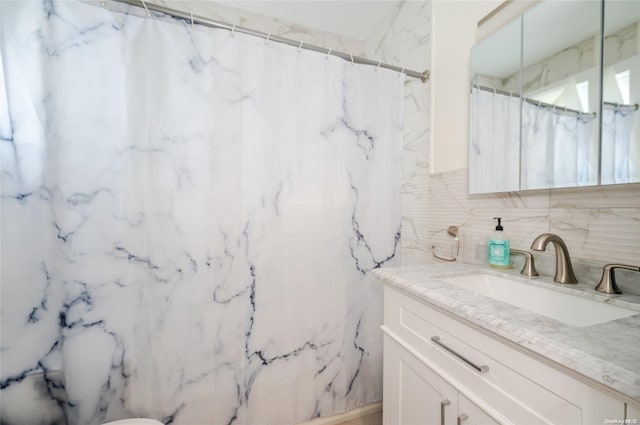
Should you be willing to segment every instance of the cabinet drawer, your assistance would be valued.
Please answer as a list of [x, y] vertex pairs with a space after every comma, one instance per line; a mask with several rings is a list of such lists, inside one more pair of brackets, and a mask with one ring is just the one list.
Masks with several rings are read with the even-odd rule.
[[461, 425], [499, 425], [499, 422], [496, 421], [488, 415], [472, 402], [462, 395], [459, 395], [458, 404], [458, 420]]
[[[515, 423], [538, 424], [548, 423], [567, 424], [597, 423], [599, 419], [597, 415], [603, 414], [601, 424], [607, 416], [590, 406], [595, 406], [603, 412], [618, 408], [620, 402], [502, 343], [498, 340], [469, 327], [462, 322], [390, 288], [385, 288], [385, 330], [402, 345], [413, 347], [424, 356], [428, 365], [447, 380], [463, 394], [489, 413], [494, 405], [506, 417]], [[585, 413], [590, 421], [585, 421]]]

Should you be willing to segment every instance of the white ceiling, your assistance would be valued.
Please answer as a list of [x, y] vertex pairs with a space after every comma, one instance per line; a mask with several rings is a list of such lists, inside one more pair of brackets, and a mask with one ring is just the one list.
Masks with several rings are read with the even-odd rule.
[[229, 1], [218, 1], [223, 5], [261, 14], [281, 20], [363, 41], [367, 39], [377, 26], [390, 14], [393, 7], [399, 0], [267, 0], [257, 1], [253, 0], [233, 0]]

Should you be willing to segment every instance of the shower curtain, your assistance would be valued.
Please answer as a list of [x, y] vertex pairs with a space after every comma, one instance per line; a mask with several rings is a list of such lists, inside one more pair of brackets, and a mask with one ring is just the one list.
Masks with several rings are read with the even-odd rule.
[[614, 105], [606, 103], [603, 106], [602, 157], [601, 184], [615, 184], [636, 182], [640, 181], [640, 134], [640, 125], [636, 117], [638, 113], [637, 105]]
[[478, 165], [470, 168], [469, 183], [470, 193], [517, 191], [519, 187], [520, 135], [520, 98], [485, 90], [474, 85], [471, 94], [470, 163]]
[[2, 146], [2, 250], [1, 423], [62, 423], [88, 425], [131, 416], [149, 416], [173, 424], [287, 424], [335, 413], [381, 399], [382, 290], [368, 272], [399, 260], [403, 79], [399, 74], [223, 30], [217, 30], [107, 2], [108, 9], [80, 2], [0, 2], [2, 68], [0, 134]]
[[593, 185], [597, 184], [598, 157], [597, 138], [593, 136], [594, 117], [586, 113], [567, 112], [545, 106], [522, 102], [522, 149], [521, 183], [522, 189], [534, 189]]

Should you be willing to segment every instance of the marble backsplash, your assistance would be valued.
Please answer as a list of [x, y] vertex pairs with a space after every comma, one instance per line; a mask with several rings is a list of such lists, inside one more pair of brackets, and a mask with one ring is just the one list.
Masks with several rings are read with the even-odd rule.
[[[537, 235], [547, 232], [555, 233], [564, 239], [569, 249], [578, 278], [586, 282], [596, 282], [600, 277], [602, 266], [607, 263], [640, 264], [640, 184], [634, 184], [473, 195], [468, 195], [468, 169], [461, 169], [430, 175], [428, 197], [428, 228], [430, 243], [436, 246], [439, 253], [450, 256], [453, 241], [445, 232], [449, 225], [459, 226], [461, 238], [461, 261], [472, 264], [486, 264], [486, 239], [495, 226], [493, 218], [500, 216], [506, 232], [510, 238], [512, 247], [531, 251], [530, 244]], [[552, 247], [544, 253], [535, 253], [536, 263], [541, 273], [553, 275], [555, 261]], [[620, 272], [624, 278], [617, 279], [622, 289], [631, 292], [640, 291], [640, 274]], [[517, 268], [521, 260], [514, 258]]]

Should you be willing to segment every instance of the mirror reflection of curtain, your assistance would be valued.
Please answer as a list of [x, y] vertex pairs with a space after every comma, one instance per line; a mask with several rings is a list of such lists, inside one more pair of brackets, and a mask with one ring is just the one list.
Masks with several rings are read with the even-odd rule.
[[634, 125], [637, 109], [637, 105], [613, 105], [604, 103], [603, 112], [602, 153], [601, 180], [602, 184], [628, 183], [640, 181], [640, 146], [630, 141], [639, 140], [638, 135], [634, 136]]
[[520, 101], [519, 97], [502, 94], [473, 87], [471, 98], [471, 132], [470, 163], [475, 165], [469, 169], [469, 191], [473, 193], [515, 191], [519, 189], [518, 173], [520, 149], [519, 145]]
[[565, 111], [524, 102], [522, 106], [522, 168], [521, 166], [522, 189], [539, 189], [553, 187], [583, 186], [597, 184], [597, 169], [594, 162], [596, 155], [595, 151], [592, 147], [592, 128], [594, 124], [594, 119], [592, 115]]

